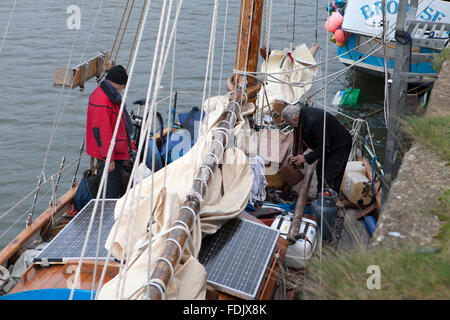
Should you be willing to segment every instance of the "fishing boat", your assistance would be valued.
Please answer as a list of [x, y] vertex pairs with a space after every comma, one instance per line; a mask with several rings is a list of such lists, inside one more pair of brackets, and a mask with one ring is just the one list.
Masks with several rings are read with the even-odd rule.
[[[171, 133], [183, 129], [181, 116], [179, 125], [174, 124], [176, 108], [172, 109], [167, 128], [157, 124], [158, 90], [173, 40], [183, 1], [179, 0], [174, 8], [175, 18], [169, 24], [173, 2], [164, 2], [160, 21], [167, 20], [158, 64], [154, 62], [155, 70], [146, 99], [135, 101], [144, 110], [132, 117], [139, 132], [135, 137], [136, 155], [124, 195], [119, 199], [106, 199], [102, 196], [106, 174], [102, 177], [97, 195], [79, 210], [74, 210], [73, 200], [80, 186], [76, 184], [33, 221], [29, 218], [27, 227], [0, 252], [0, 299], [98, 300], [131, 299], [205, 299], [209, 300], [289, 298], [279, 280], [290, 242], [314, 240], [314, 245], [298, 259], [304, 260], [312, 254], [319, 238], [317, 221], [305, 212], [315, 166], [306, 166], [303, 171], [304, 178], [294, 199], [283, 200], [281, 194], [292, 188], [278, 171], [292, 148], [292, 129], [279, 122], [281, 110], [276, 108], [280, 99], [286, 103], [298, 103], [311, 86], [318, 68], [314, 57], [317, 50], [317, 44], [292, 46], [281, 50], [270, 49], [268, 41], [263, 51], [260, 47], [264, 0], [242, 0], [237, 44], [235, 69], [226, 80], [227, 94], [205, 99], [199, 112], [201, 122], [191, 148], [177, 159], [167, 160]], [[100, 79], [116, 63], [106, 51], [78, 66], [55, 71], [55, 83], [71, 88], [83, 87], [85, 82], [94, 78]], [[359, 151], [353, 155], [362, 162], [365, 185], [372, 185], [379, 192], [371, 194], [372, 201], [368, 204], [355, 201], [356, 212], [363, 217], [377, 209], [380, 188], [379, 169], [373, 160], [371, 165]], [[288, 233], [283, 234], [275, 220], [275, 212], [292, 218]], [[150, 4], [145, 2], [142, 11], [142, 24], [137, 35], [135, 60]], [[150, 175], [145, 175], [137, 169], [148, 159], [151, 154]], [[278, 203], [271, 203], [264, 194], [268, 183]], [[157, 171], [155, 157], [165, 153], [165, 165]], [[266, 213], [262, 216], [251, 209], [257, 204]], [[127, 85], [120, 111], [124, 113], [124, 104], [128, 90]], [[129, 70], [131, 76], [134, 66], [133, 61]], [[217, 14], [216, 0], [213, 22]], [[259, 66], [259, 58], [265, 61]]]
[[[387, 10], [383, 11], [383, 1], [343, 0], [336, 0], [331, 2], [328, 8], [329, 12], [328, 25], [326, 21], [325, 27], [331, 34], [330, 40], [336, 44], [337, 54], [341, 62], [347, 66], [356, 68], [361, 71], [383, 77], [387, 71], [391, 75], [394, 67], [395, 50], [397, 43], [411, 44], [411, 65], [410, 72], [420, 74], [435, 74], [437, 70], [433, 68], [432, 54], [440, 52], [448, 43], [449, 36], [448, 23], [450, 23], [450, 2], [437, 0], [429, 1], [419, 1], [415, 17], [416, 25], [409, 36], [401, 37], [395, 35], [395, 28], [399, 2], [394, 0], [385, 1]], [[431, 46], [427, 43], [427, 39], [441, 40], [439, 44]]]

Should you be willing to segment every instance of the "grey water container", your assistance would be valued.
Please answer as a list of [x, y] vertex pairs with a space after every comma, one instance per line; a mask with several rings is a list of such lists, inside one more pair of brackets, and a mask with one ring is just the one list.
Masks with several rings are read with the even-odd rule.
[[[324, 240], [331, 240], [333, 236], [332, 233], [332, 229], [335, 223], [336, 218], [338, 213], [338, 208], [335, 201], [337, 194], [334, 190], [330, 189], [324, 189], [323, 193], [319, 193], [317, 199], [312, 202], [311, 207], [311, 213], [317, 217], [319, 222], [318, 221], [319, 228], [322, 228], [321, 232]], [[323, 224], [321, 221], [321, 215], [322, 197], [323, 199]]]

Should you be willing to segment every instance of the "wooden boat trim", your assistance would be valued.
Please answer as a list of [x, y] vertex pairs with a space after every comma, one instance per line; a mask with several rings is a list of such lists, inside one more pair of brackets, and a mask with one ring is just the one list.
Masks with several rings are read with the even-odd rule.
[[2, 250], [0, 253], [0, 264], [6, 263], [31, 237], [42, 229], [50, 220], [54, 214], [62, 209], [71, 202], [75, 194], [78, 187], [73, 187], [63, 195], [56, 201], [55, 207], [50, 207], [41, 214], [31, 225], [27, 227], [14, 239], [6, 246]]
[[[75, 259], [70, 261], [65, 264], [60, 264], [52, 265], [49, 267], [41, 267], [40, 265], [32, 264], [24, 273], [21, 280], [16, 285], [9, 293], [14, 293], [32, 290], [66, 288], [71, 289], [75, 278], [75, 274], [79, 261]], [[78, 283], [75, 287], [78, 289], [90, 290], [92, 287], [92, 282], [94, 279], [95, 264], [97, 267], [95, 281], [95, 285], [98, 285], [102, 271], [105, 265], [104, 261], [98, 261], [97, 264], [92, 260], [86, 260], [82, 262], [81, 275]], [[108, 281], [117, 275], [119, 271], [119, 264], [110, 262], [107, 267], [107, 270], [105, 274], [105, 280]]]
[[77, 66], [66, 71], [66, 67], [56, 67], [54, 70], [54, 86], [62, 86], [73, 89], [77, 87], [84, 88], [85, 82], [89, 80], [94, 77], [100, 77], [102, 73], [109, 70], [114, 64], [112, 60], [110, 60], [108, 52], [101, 52], [94, 57], [84, 62]]

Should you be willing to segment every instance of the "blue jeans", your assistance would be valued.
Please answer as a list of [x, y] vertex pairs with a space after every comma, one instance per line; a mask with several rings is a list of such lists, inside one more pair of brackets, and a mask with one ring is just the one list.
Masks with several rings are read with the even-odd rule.
[[[108, 177], [106, 189], [106, 198], [120, 198], [121, 195], [122, 183], [123, 160], [115, 160], [115, 169], [111, 172], [108, 173]], [[99, 177], [101, 178], [103, 171], [105, 167], [105, 162], [98, 159], [99, 168], [98, 173]], [[102, 197], [102, 193], [100, 196]]]

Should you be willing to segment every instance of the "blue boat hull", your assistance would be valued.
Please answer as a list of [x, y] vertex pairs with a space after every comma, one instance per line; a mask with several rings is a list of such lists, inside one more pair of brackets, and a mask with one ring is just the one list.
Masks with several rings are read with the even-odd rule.
[[[25, 291], [0, 296], [0, 300], [69, 300], [71, 291], [71, 289], [63, 288], [57, 288], [55, 289], [44, 289]], [[91, 300], [91, 290], [86, 290], [76, 289], [73, 296], [72, 300]], [[94, 290], [93, 298], [95, 298], [95, 292]]]
[[[364, 58], [367, 52], [361, 52], [360, 49], [354, 50], [356, 46], [356, 42], [357, 34], [351, 34], [344, 46], [341, 47], [337, 46], [337, 55], [339, 56], [339, 60], [346, 65], [350, 65], [362, 59], [364, 60], [355, 65], [357, 69], [380, 76], [384, 76], [384, 58], [379, 56], [371, 55]], [[431, 62], [419, 62], [411, 65], [411, 72], [416, 73], [436, 73]], [[387, 67], [390, 72], [392, 72], [394, 68], [394, 59], [389, 59], [387, 63]], [[433, 52], [433, 49], [421, 48], [420, 53], [428, 53]]]

